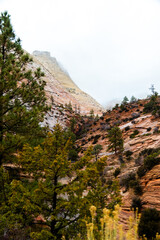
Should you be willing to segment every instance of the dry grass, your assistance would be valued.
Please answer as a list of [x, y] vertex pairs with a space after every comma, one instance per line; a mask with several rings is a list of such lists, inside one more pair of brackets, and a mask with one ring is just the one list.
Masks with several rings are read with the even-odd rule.
[[[140, 217], [141, 216], [136, 213], [136, 217], [135, 218], [131, 217], [129, 217], [128, 224], [128, 231], [124, 231], [123, 228], [122, 224], [119, 223], [119, 217], [121, 209], [118, 204], [117, 206], [116, 204], [115, 209], [115, 210], [111, 212], [110, 210], [105, 208], [103, 211], [103, 218], [100, 219], [101, 225], [100, 236], [100, 240], [142, 240], [142, 239], [143, 238], [139, 239], [138, 234], [138, 226], [140, 218]], [[92, 222], [86, 224], [87, 228], [87, 240], [97, 240], [94, 233], [97, 228], [95, 222], [96, 211], [96, 207], [95, 206], [91, 206], [90, 210], [92, 218]], [[160, 240], [160, 235], [157, 234], [156, 239], [156, 240]], [[146, 240], [147, 240], [144, 235], [143, 240]]]

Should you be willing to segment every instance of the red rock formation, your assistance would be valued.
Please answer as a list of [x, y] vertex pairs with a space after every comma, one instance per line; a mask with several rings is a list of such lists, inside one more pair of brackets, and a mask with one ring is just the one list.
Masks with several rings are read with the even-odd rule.
[[156, 165], [141, 179], [141, 184], [143, 188], [142, 202], [144, 203], [143, 206], [145, 208], [156, 208], [159, 212], [160, 210], [160, 165]]

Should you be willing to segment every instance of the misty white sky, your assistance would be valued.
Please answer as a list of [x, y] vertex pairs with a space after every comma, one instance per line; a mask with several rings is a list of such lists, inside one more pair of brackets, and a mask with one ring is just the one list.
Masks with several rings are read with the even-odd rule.
[[50, 51], [52, 56], [56, 57], [57, 59], [69, 73], [71, 77], [78, 86], [96, 99], [100, 103], [104, 105], [113, 100], [122, 100], [125, 95], [129, 98], [133, 95], [136, 97], [144, 97], [150, 93], [149, 88], [151, 84], [155, 85], [156, 91], [160, 93], [160, 0], [44, 0], [0, 0], [0, 9], [2, 13], [6, 9], [11, 16], [13, 27], [17, 36], [21, 38], [23, 48], [31, 53], [35, 50]]

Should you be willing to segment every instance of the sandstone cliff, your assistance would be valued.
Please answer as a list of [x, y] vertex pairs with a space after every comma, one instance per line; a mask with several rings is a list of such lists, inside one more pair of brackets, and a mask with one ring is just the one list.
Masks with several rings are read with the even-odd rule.
[[51, 96], [52, 96], [55, 102], [61, 104], [67, 104], [71, 103], [73, 108], [74, 109], [84, 115], [89, 113], [91, 109], [93, 109], [95, 114], [101, 114], [103, 109], [101, 105], [96, 102], [93, 98], [86, 93], [79, 89], [79, 87], [73, 82], [68, 73], [64, 69], [57, 61], [54, 57], [51, 57], [49, 52], [45, 52], [35, 51], [33, 53], [33, 67], [41, 67], [42, 71], [44, 71], [45, 75], [45, 80], [47, 84], [46, 87], [46, 92], [49, 100]]
[[[127, 221], [129, 216], [133, 214], [131, 211], [132, 203], [134, 198], [140, 199], [142, 204], [142, 210], [145, 208], [155, 208], [160, 211], [160, 165], [156, 165], [150, 170], [142, 177], [138, 177], [137, 172], [138, 168], [143, 165], [145, 157], [145, 153], [150, 149], [155, 150], [160, 149], [160, 121], [159, 117], [153, 117], [150, 113], [144, 114], [143, 112], [144, 104], [148, 102], [148, 100], [142, 100], [135, 103], [127, 104], [123, 110], [119, 107], [116, 108], [103, 114], [98, 121], [93, 122], [89, 128], [87, 133], [82, 138], [77, 141], [82, 147], [82, 152], [92, 145], [101, 144], [103, 148], [99, 156], [107, 156], [107, 165], [105, 173], [106, 179], [115, 179], [113, 174], [118, 167], [120, 169], [120, 173], [117, 177], [121, 183], [123, 178], [127, 177], [128, 174], [133, 173], [138, 181], [142, 189], [142, 194], [136, 195], [133, 188], [128, 188], [121, 186], [122, 203], [121, 222], [126, 226]], [[107, 131], [112, 127], [118, 125], [122, 131], [124, 142], [124, 151], [122, 155], [117, 155], [113, 152], [108, 152], [107, 148], [109, 143], [107, 136]], [[130, 157], [127, 157], [127, 153], [131, 153]], [[133, 136], [134, 132], [138, 133]]]

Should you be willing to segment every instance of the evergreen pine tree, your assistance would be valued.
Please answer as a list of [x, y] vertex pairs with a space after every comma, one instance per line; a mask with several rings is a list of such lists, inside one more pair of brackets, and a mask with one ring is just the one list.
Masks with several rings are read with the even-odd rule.
[[122, 102], [123, 105], [124, 103], [124, 105], [128, 103], [129, 99], [128, 100], [127, 96], [125, 96]]
[[137, 100], [133, 95], [130, 100], [130, 103], [135, 103]]
[[[27, 180], [13, 180], [8, 193], [6, 190], [6, 196], [8, 203], [5, 207], [0, 205], [0, 219], [3, 219], [3, 226], [5, 226], [8, 232], [12, 229], [22, 229], [32, 231], [32, 239], [49, 239], [45, 236], [38, 238], [38, 235], [44, 234], [43, 230], [47, 230], [47, 234], [51, 234], [51, 239], [55, 239], [60, 240], [63, 234], [68, 239], [77, 239], [75, 234], [85, 231], [85, 226], [84, 219], [88, 216], [89, 218], [89, 207], [94, 204], [97, 208], [97, 220], [102, 216], [102, 209], [107, 206], [111, 208], [116, 204], [120, 202], [119, 192], [119, 188], [116, 181], [110, 185], [106, 184], [105, 176], [102, 174], [106, 165], [106, 158], [100, 158], [94, 162], [92, 161], [93, 157], [92, 153], [93, 149], [89, 149], [79, 161], [75, 162], [71, 162], [68, 158], [69, 151], [72, 146], [70, 139], [67, 139], [65, 131], [57, 124], [54, 129], [53, 134], [49, 133], [42, 144], [34, 148], [28, 145], [29, 144], [24, 145], [23, 151], [18, 154], [18, 164], [23, 167], [23, 173], [31, 179], [27, 183]], [[43, 221], [36, 222], [37, 216], [43, 216]], [[3, 229], [0, 228], [0, 231], [3, 235]]]
[[123, 150], [123, 141], [122, 132], [120, 128], [116, 126], [117, 127], [114, 127], [110, 130], [108, 134], [109, 142], [110, 142], [108, 148], [109, 151], [110, 149], [114, 151], [116, 155], [117, 151], [122, 152]]
[[24, 53], [22, 48], [20, 39], [16, 37], [11, 24], [10, 19], [10, 15], [9, 16], [7, 12], [1, 13], [0, 20], [0, 166], [6, 158], [18, 148], [25, 139], [30, 139], [38, 134], [41, 128], [39, 123], [43, 121], [44, 112], [49, 108], [47, 107], [44, 89], [45, 83], [41, 78], [44, 75], [39, 68], [33, 74], [32, 71], [27, 69], [27, 65], [32, 61], [28, 54]]
[[98, 156], [100, 152], [103, 148], [102, 145], [98, 144], [93, 147], [93, 152], [91, 152], [95, 155], [96, 161], [98, 160]]

